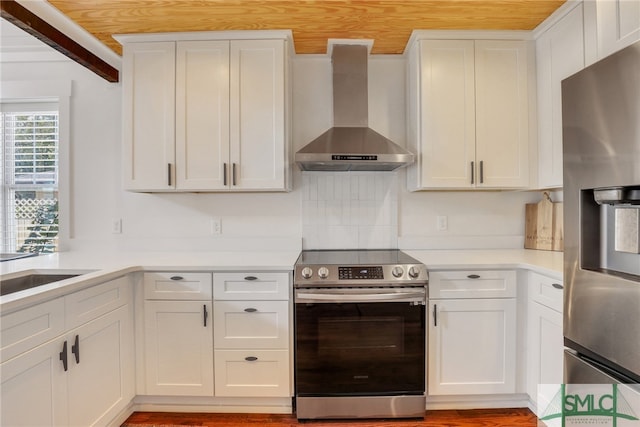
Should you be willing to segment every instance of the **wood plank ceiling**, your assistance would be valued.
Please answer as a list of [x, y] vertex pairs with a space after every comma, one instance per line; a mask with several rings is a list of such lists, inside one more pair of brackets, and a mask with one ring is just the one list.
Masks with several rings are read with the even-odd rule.
[[566, 1], [564, 0], [49, 0], [50, 3], [117, 53], [121, 55], [121, 46], [112, 38], [112, 34], [191, 31], [284, 29], [292, 29], [296, 54], [320, 54], [326, 52], [328, 38], [374, 39], [372, 54], [398, 54], [403, 52], [412, 30], [417, 29], [526, 30], [532, 30]]

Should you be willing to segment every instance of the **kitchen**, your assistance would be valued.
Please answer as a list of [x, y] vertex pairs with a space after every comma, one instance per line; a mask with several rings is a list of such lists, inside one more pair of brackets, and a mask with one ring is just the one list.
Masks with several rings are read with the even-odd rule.
[[[495, 249], [480, 254], [481, 261], [438, 261], [437, 255], [446, 259], [446, 253], [429, 254], [428, 267], [453, 265], [519, 265], [526, 262], [507, 249], [523, 248], [524, 219], [523, 206], [541, 199], [538, 191], [410, 192], [406, 189], [406, 172], [402, 170], [389, 176], [349, 173], [358, 178], [350, 194], [360, 194], [373, 187], [380, 196], [373, 197], [364, 213], [350, 211], [345, 225], [325, 211], [315, 212], [323, 202], [339, 200], [342, 195], [327, 194], [328, 189], [345, 187], [335, 183], [345, 179], [341, 173], [302, 173], [293, 168], [293, 190], [288, 193], [137, 193], [122, 191], [121, 132], [122, 94], [120, 85], [110, 84], [52, 52], [47, 52], [46, 77], [39, 68], [15, 62], [3, 63], [3, 80], [72, 79], [73, 86], [71, 132], [73, 136], [73, 148], [66, 156], [71, 168], [61, 171], [61, 182], [72, 196], [61, 204], [69, 213], [61, 240], [65, 250], [86, 253], [75, 261], [77, 268], [100, 268], [103, 261], [91, 259], [90, 253], [113, 252], [159, 252], [166, 265], [151, 257], [150, 266], [208, 265], [203, 253], [214, 251], [278, 251], [288, 254], [283, 261], [273, 254], [272, 260], [275, 265], [291, 267], [300, 249], [340, 247], [378, 248], [382, 245], [410, 250]], [[292, 148], [294, 152], [331, 126], [331, 63], [326, 55], [300, 55], [292, 60], [293, 89]], [[407, 141], [405, 97], [406, 65], [401, 55], [372, 55], [369, 62], [369, 121], [376, 130], [402, 145]], [[552, 258], [550, 273], [562, 271], [554, 254], [522, 255], [537, 258]], [[211, 218], [220, 219], [221, 234], [211, 233]], [[383, 209], [386, 213], [382, 224], [370, 218]], [[188, 264], [173, 253], [188, 253]], [[552, 193], [553, 198], [562, 198], [561, 193]]]

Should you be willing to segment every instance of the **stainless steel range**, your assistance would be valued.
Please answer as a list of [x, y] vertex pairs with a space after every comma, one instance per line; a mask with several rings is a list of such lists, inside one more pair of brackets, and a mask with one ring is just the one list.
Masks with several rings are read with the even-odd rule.
[[295, 369], [296, 411], [298, 419], [346, 418], [396, 418], [423, 417], [425, 412], [425, 309], [428, 279], [427, 268], [417, 260], [398, 250], [322, 250], [302, 252], [296, 264], [294, 277], [295, 325]]

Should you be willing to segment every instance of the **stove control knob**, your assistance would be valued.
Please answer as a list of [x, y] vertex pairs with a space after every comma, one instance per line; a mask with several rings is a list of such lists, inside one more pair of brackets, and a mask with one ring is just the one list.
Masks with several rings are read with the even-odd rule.
[[329, 270], [325, 267], [320, 267], [318, 271], [318, 274], [321, 279], [325, 279], [327, 278], [329, 274]]
[[312, 277], [313, 273], [313, 270], [309, 267], [304, 267], [301, 272], [301, 274], [304, 279], [308, 279]]
[[408, 273], [411, 278], [414, 279], [418, 278], [420, 274], [420, 269], [414, 266], [412, 266], [411, 268], [410, 266]]
[[392, 273], [394, 277], [399, 278], [403, 276], [404, 272], [403, 268], [399, 266], [395, 266], [392, 270]]

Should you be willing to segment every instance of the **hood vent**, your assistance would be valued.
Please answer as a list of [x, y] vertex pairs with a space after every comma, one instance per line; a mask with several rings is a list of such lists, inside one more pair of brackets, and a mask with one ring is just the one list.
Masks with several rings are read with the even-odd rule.
[[308, 144], [295, 154], [295, 160], [302, 171], [391, 171], [411, 164], [414, 160], [414, 155], [368, 127], [368, 90], [367, 69], [368, 55], [367, 46], [361, 45], [335, 44], [331, 53], [333, 72], [333, 102], [334, 126]]

